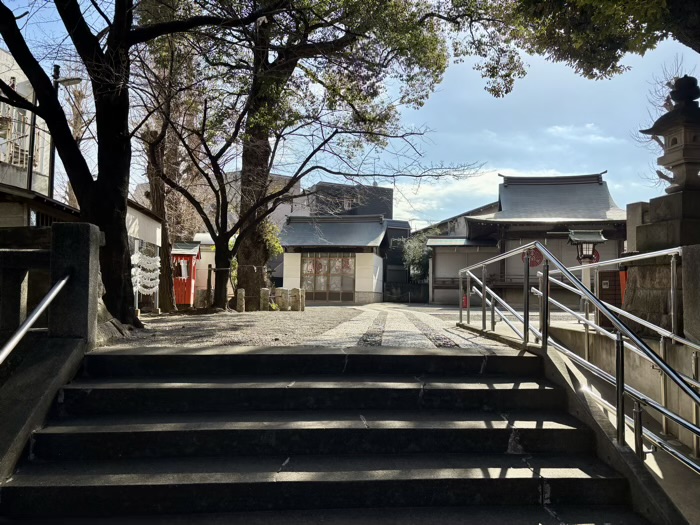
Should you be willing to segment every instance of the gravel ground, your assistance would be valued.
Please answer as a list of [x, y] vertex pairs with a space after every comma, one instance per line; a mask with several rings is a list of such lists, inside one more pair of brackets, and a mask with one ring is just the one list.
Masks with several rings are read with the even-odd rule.
[[[392, 346], [444, 348], [471, 347], [474, 343], [468, 333], [455, 327], [459, 311], [453, 307], [380, 303], [362, 306], [308, 306], [305, 312], [249, 312], [245, 313], [225, 312], [213, 314], [145, 316], [146, 329], [133, 331], [132, 337], [109, 348], [157, 347], [163, 349], [179, 347], [207, 348], [217, 346], [286, 346], [305, 345], [343, 348], [354, 346]], [[481, 311], [472, 311], [472, 324], [480, 323]], [[537, 315], [533, 313], [530, 320], [537, 326]], [[560, 316], [553, 313], [552, 321]]]
[[314, 306], [306, 308], [306, 312], [252, 312], [240, 313], [232, 312], [212, 314], [144, 316], [145, 329], [133, 331], [131, 338], [120, 343], [118, 347], [141, 346], [191, 346], [203, 347], [227, 345], [274, 346], [298, 345], [360, 315], [361, 311], [351, 307], [321, 307]]

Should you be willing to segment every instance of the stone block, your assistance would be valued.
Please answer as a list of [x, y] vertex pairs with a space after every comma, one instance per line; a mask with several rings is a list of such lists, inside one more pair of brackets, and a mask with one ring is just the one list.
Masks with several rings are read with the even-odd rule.
[[692, 191], [688, 190], [670, 194], [652, 199], [649, 201], [649, 213], [648, 222], [652, 224], [663, 221], [669, 221], [685, 219], [700, 219], [700, 191]]
[[643, 252], [652, 251], [682, 246], [700, 244], [700, 219], [677, 219], [641, 225], [637, 227], [636, 233], [637, 251]]
[[289, 311], [290, 301], [289, 289], [283, 288], [277, 288], [278, 299], [277, 304], [278, 304], [280, 311]]
[[260, 311], [269, 311], [270, 307], [270, 288], [261, 288], [260, 293]]
[[0, 272], [0, 330], [4, 330], [15, 331], [26, 318], [27, 314], [28, 278], [28, 271], [25, 269], [9, 268], [2, 268]]
[[683, 286], [682, 293], [683, 315], [682, 314], [685, 337], [697, 343], [700, 343], [700, 245], [684, 246], [682, 261], [683, 259], [682, 272]]
[[643, 202], [635, 202], [627, 205], [626, 211], [627, 215], [626, 230], [627, 228], [627, 251], [632, 252], [637, 250], [637, 242], [636, 238], [637, 232], [637, 227], [645, 223], [648, 218], [649, 203]]
[[301, 292], [299, 288], [292, 288], [290, 292], [290, 305], [292, 311], [301, 311]]
[[239, 288], [238, 290], [237, 288], [236, 299], [236, 311], [240, 313], [245, 312], [245, 289]]
[[300, 311], [305, 311], [306, 291], [305, 289], [301, 289], [300, 292]]
[[99, 291], [102, 285], [99, 270], [99, 249], [103, 238], [99, 229], [94, 225], [86, 223], [53, 223], [52, 228], [51, 271], [51, 282], [52, 286], [65, 277], [70, 276], [67, 284], [50, 305], [48, 320], [49, 336], [55, 337], [84, 339], [91, 348], [95, 342]]

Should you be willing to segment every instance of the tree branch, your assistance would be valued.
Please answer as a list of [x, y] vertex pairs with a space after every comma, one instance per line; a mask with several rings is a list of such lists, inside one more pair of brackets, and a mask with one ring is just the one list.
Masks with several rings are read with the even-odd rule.
[[135, 44], [147, 42], [163, 35], [184, 32], [204, 26], [215, 26], [225, 28], [232, 28], [243, 27], [255, 22], [259, 19], [266, 16], [270, 16], [279, 11], [290, 2], [287, 0], [278, 0], [270, 6], [256, 10], [245, 16], [241, 17], [225, 17], [210, 15], [205, 15], [195, 16], [182, 20], [176, 20], [153, 24], [134, 28], [130, 31], [128, 43], [130, 47]]

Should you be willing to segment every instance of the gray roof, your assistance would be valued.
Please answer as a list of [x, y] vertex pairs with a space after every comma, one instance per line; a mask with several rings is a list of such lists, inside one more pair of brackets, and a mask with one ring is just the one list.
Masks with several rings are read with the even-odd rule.
[[489, 239], [483, 240], [474, 240], [461, 237], [435, 237], [427, 239], [426, 246], [431, 247], [460, 247], [464, 246], [487, 247], [492, 247], [497, 245], [497, 241]]
[[200, 248], [200, 242], [176, 242], [173, 246], [171, 253], [173, 255], [190, 255], [195, 256], [199, 254]]
[[280, 234], [280, 241], [283, 247], [378, 247], [383, 240], [390, 221], [385, 220], [382, 215], [360, 216], [349, 216], [317, 216], [313, 217], [297, 216], [290, 216]]
[[626, 212], [618, 207], [610, 195], [607, 184], [602, 178], [602, 174], [591, 175], [556, 177], [504, 177], [504, 182], [499, 185], [499, 199], [500, 211], [486, 214], [468, 216], [469, 220], [504, 223], [547, 223], [570, 222], [588, 223], [595, 222], [618, 222], [626, 220]]
[[604, 243], [607, 239], [603, 235], [601, 230], [570, 230], [568, 237], [569, 241], [573, 243]]

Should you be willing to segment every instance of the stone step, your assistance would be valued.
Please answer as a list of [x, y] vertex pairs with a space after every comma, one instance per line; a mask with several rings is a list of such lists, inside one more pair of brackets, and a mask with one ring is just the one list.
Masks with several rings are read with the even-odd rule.
[[126, 460], [110, 462], [35, 462], [26, 464], [3, 486], [0, 512], [6, 516], [105, 516], [180, 513], [375, 507], [495, 505], [619, 505], [628, 501], [627, 481], [598, 460], [585, 456], [538, 456], [441, 454], [437, 455], [384, 456], [281, 456], [226, 458], [216, 457], [169, 460], [155, 459]]
[[268, 525], [272, 524], [299, 525], [321, 524], [330, 525], [560, 525], [564, 522], [568, 525], [650, 525], [648, 521], [636, 515], [623, 506], [597, 505], [588, 506], [566, 505], [527, 505], [487, 506], [465, 507], [420, 507], [353, 509], [337, 509], [224, 513], [212, 513], [181, 515], [104, 518], [65, 518], [33, 520], [0, 520], [0, 524], [13, 523], [24, 525]]
[[593, 439], [590, 430], [572, 417], [564, 414], [548, 412], [501, 413], [434, 411], [408, 412], [317, 412], [256, 412], [225, 414], [181, 414], [166, 416], [99, 417], [58, 422], [35, 433], [32, 443], [32, 457], [42, 460], [68, 460], [201, 456], [339, 454], [452, 453], [507, 453], [516, 454], [553, 453], [579, 453], [592, 451]]
[[315, 347], [275, 347], [271, 348], [233, 347], [222, 347], [199, 351], [195, 349], [161, 350], [145, 348], [116, 351], [97, 351], [86, 356], [83, 369], [84, 376], [96, 378], [106, 377], [210, 375], [254, 375], [262, 372], [269, 376], [273, 375], [306, 374], [421, 374], [506, 374], [513, 377], [541, 376], [542, 360], [537, 356], [512, 349], [499, 349], [499, 355], [485, 348], [481, 350], [465, 349], [418, 349], [375, 347], [357, 347], [338, 349]]
[[561, 390], [544, 380], [519, 380], [478, 377], [359, 376], [307, 376], [232, 378], [209, 377], [195, 378], [136, 378], [128, 380], [79, 380], [65, 386], [60, 392], [57, 413], [61, 415], [96, 415], [100, 414], [200, 412], [254, 410], [372, 409], [478, 409], [483, 410], [564, 408], [565, 396]]

